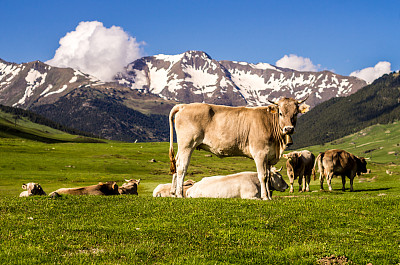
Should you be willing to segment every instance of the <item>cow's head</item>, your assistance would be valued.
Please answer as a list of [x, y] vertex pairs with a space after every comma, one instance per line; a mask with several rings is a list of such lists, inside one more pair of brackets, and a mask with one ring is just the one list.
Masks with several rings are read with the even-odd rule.
[[286, 163], [287, 173], [290, 183], [293, 184], [295, 175], [295, 168], [298, 163], [299, 158], [301, 157], [301, 153], [293, 152], [292, 152], [288, 154], [284, 154], [283, 157], [287, 159]]
[[287, 183], [284, 180], [281, 174], [279, 173], [282, 169], [282, 167], [278, 170], [274, 167], [272, 167], [271, 170], [271, 175], [270, 182], [272, 190], [282, 191], [282, 192], [286, 190], [288, 187]]
[[46, 194], [42, 188], [40, 184], [31, 182], [33, 183], [22, 184], [22, 189], [26, 189], [28, 193], [28, 196], [39, 195], [46, 195]]
[[140, 179], [137, 180], [133, 179], [128, 179], [130, 180], [125, 180], [125, 182], [119, 189], [119, 194], [131, 194], [138, 195], [137, 189], [138, 187], [139, 182], [140, 184]]
[[118, 186], [116, 182], [114, 181], [108, 181], [110, 182], [102, 183], [104, 182], [99, 182], [100, 190], [104, 195], [117, 195], [119, 194], [118, 190]]
[[367, 173], [367, 169], [366, 167], [367, 163], [364, 157], [356, 157], [357, 167], [357, 175], [361, 175], [361, 173]]
[[302, 103], [308, 99], [308, 95], [304, 100], [299, 101], [292, 98], [280, 98], [278, 102], [269, 101], [275, 107], [270, 109], [270, 112], [274, 113], [278, 113], [279, 117], [279, 125], [281, 130], [283, 134], [288, 135], [293, 134], [294, 130], [297, 120], [297, 115], [300, 113], [306, 113], [309, 109], [309, 105]]

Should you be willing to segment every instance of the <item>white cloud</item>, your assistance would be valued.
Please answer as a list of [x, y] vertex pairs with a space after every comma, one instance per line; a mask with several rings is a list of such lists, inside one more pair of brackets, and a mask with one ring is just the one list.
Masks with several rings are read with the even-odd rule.
[[144, 43], [137, 42], [135, 38], [126, 33], [121, 27], [113, 26], [110, 28], [103, 27], [103, 23], [96, 21], [80, 22], [74, 31], [69, 32], [59, 41], [60, 45], [55, 54], [54, 58], [46, 62], [52, 66], [63, 67], [70, 67], [92, 75], [104, 81], [111, 81], [114, 75], [125, 67], [129, 63], [143, 56], [141, 47]]
[[371, 83], [376, 79], [382, 76], [383, 75], [391, 72], [391, 63], [386, 61], [382, 61], [377, 63], [374, 67], [371, 67], [365, 68], [361, 70], [357, 70], [351, 73], [350, 76], [354, 76], [364, 80], [368, 83]]
[[291, 55], [286, 55], [280, 59], [276, 62], [276, 66], [284, 68], [288, 68], [300, 71], [311, 71], [315, 72], [319, 70], [321, 67], [320, 65], [314, 65], [310, 59], [295, 55], [296, 54], [289, 54]]

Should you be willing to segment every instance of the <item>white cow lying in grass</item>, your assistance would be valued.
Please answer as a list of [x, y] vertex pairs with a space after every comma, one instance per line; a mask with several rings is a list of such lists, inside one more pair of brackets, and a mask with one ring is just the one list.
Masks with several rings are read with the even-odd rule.
[[[199, 198], [203, 197], [214, 198], [231, 198], [254, 199], [261, 199], [261, 187], [257, 172], [242, 172], [240, 173], [224, 176], [220, 176], [206, 177], [189, 188], [186, 193], [186, 198]], [[274, 166], [271, 169], [271, 180], [269, 184], [270, 190], [285, 191], [288, 187], [279, 172], [283, 169], [277, 170]]]
[[19, 196], [20, 197], [25, 197], [37, 195], [46, 195], [46, 193], [45, 193], [40, 185], [41, 184], [30, 182], [32, 183], [24, 184], [22, 185], [22, 189], [26, 189], [26, 191], [21, 192]]
[[[172, 184], [171, 183], [168, 183], [164, 184], [160, 184], [154, 189], [153, 193], [153, 197], [172, 197], [171, 192], [171, 188]], [[187, 189], [191, 188], [195, 182], [195, 181], [190, 179], [186, 181], [185, 181], [183, 185], [184, 193], [184, 198], [187, 190]]]

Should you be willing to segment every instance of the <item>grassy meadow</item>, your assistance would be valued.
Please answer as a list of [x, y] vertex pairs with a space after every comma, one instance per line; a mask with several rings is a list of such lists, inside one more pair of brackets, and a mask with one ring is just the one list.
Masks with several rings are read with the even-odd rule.
[[[311, 181], [311, 192], [299, 194], [297, 182], [293, 195], [287, 191], [274, 193], [272, 201], [229, 199], [197, 199], [153, 198], [152, 191], [158, 184], [170, 182], [168, 151], [169, 143], [126, 143], [109, 141], [105, 143], [45, 143], [19, 138], [0, 138], [0, 264], [234, 264], [328, 264], [336, 259], [341, 264], [400, 264], [400, 171], [398, 154], [400, 150], [400, 124], [374, 126], [329, 144], [307, 148], [315, 154], [326, 149], [343, 148], [357, 155], [367, 157], [371, 173], [356, 177], [353, 192], [342, 192], [340, 179], [333, 179], [333, 192], [319, 191], [319, 180]], [[116, 181], [120, 186], [126, 178], [141, 179], [138, 191], [140, 196], [64, 196], [54, 199], [44, 196], [18, 198], [23, 183], [38, 182], [47, 193], [62, 187], [77, 187], [96, 184], [100, 181]], [[195, 151], [190, 164], [188, 178], [200, 181], [201, 177], [256, 170], [253, 160], [239, 157], [219, 159], [204, 151]], [[282, 174], [288, 183], [285, 167]], [[277, 167], [285, 166], [282, 158]]]

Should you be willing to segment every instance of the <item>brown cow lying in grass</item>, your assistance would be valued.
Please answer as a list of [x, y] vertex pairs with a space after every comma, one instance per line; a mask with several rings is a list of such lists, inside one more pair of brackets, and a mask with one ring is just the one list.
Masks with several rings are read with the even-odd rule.
[[[160, 184], [154, 189], [153, 193], [153, 197], [172, 197], [171, 190], [172, 183], [169, 183], [165, 184]], [[184, 193], [184, 197], [186, 197], [186, 191], [191, 187], [192, 187], [195, 182], [195, 181], [190, 179], [186, 181], [185, 181], [183, 185]]]
[[24, 184], [22, 185], [22, 189], [26, 189], [27, 190], [20, 193], [19, 197], [25, 197], [37, 195], [46, 195], [46, 193], [45, 193], [40, 185], [41, 184], [31, 182], [31, 183]]
[[109, 181], [111, 182], [102, 183], [104, 182], [99, 182], [99, 184], [90, 186], [75, 188], [62, 188], [55, 191], [49, 194], [49, 196], [53, 197], [57, 197], [61, 195], [61, 194], [72, 195], [120, 195], [119, 191], [118, 186], [115, 181]]
[[140, 182], [140, 179], [136, 180], [132, 179], [128, 179], [130, 180], [125, 180], [125, 183], [120, 187], [118, 189], [119, 194], [129, 194], [138, 195], [137, 189]]

